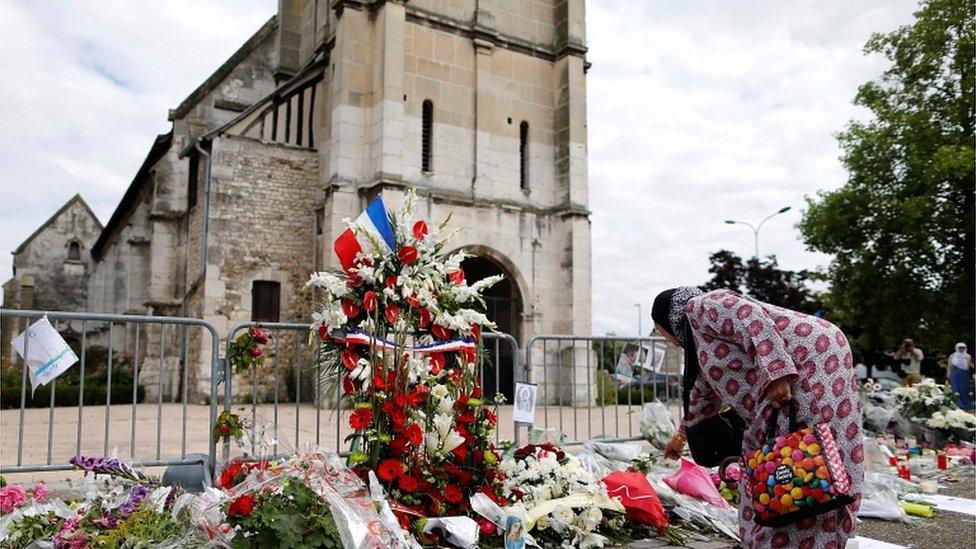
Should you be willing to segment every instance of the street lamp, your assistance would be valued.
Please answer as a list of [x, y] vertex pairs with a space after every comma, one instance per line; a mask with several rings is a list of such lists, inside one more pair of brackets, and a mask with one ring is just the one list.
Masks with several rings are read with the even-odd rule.
[[754, 256], [757, 262], [759, 258], [758, 245], [758, 240], [759, 232], [765, 222], [778, 215], [786, 212], [790, 210], [792, 206], [786, 206], [764, 218], [757, 226], [755, 226], [747, 222], [729, 219], [724, 221], [727, 224], [741, 224], [750, 227], [754, 234]]
[[638, 312], [638, 337], [642, 337], [642, 312], [641, 305], [640, 303], [636, 303], [633, 305], [637, 308]]

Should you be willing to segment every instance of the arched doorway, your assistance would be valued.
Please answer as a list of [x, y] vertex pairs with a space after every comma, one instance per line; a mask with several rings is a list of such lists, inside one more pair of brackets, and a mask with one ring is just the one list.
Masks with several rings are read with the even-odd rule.
[[[503, 275], [505, 278], [484, 292], [485, 304], [483, 313], [496, 324], [497, 331], [511, 335], [520, 342], [521, 322], [523, 303], [519, 290], [511, 273], [496, 261], [482, 255], [465, 259], [461, 265], [468, 283], [471, 284], [490, 276]], [[485, 358], [482, 374], [484, 392], [487, 398], [492, 398], [499, 392], [503, 394], [508, 402], [512, 402], [514, 385], [514, 373], [515, 357], [510, 346], [496, 339], [485, 339]]]

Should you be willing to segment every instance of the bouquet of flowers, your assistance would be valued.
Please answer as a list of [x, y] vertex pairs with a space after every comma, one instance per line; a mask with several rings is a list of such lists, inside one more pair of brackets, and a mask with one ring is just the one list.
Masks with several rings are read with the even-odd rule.
[[925, 379], [911, 387], [899, 387], [892, 390], [895, 401], [902, 415], [907, 418], [925, 420], [931, 417], [934, 413], [957, 409], [955, 393], [948, 386], [940, 384], [929, 378]]
[[971, 441], [976, 433], [976, 416], [969, 412], [959, 409], [953, 409], [945, 412], [939, 411], [933, 413], [925, 422], [928, 427], [945, 431], [949, 431], [956, 435], [961, 439]]
[[184, 493], [178, 488], [161, 486], [157, 480], [142, 474], [116, 459], [76, 456], [69, 462], [95, 477], [87, 483], [87, 493], [84, 500], [68, 504], [63, 501], [47, 499], [45, 490], [35, 486], [31, 492], [31, 500], [22, 499], [0, 523], [0, 545], [16, 548], [26, 547], [35, 541], [50, 540], [58, 548], [144, 546], [197, 547], [201, 541], [197, 536], [198, 530], [190, 519], [189, 504], [195, 496]]
[[616, 514], [621, 518], [624, 510], [620, 502], [609, 498], [605, 486], [581, 465], [577, 459], [552, 444], [547, 443], [539, 445], [528, 445], [516, 450], [512, 456], [501, 462], [500, 469], [504, 476], [502, 487], [503, 493], [510, 503], [521, 503], [526, 508], [526, 523], [536, 539], [542, 543], [576, 547], [602, 547], [608, 539], [597, 531], [605, 521], [604, 511]]
[[469, 515], [468, 495], [481, 492], [499, 501], [497, 466], [499, 457], [492, 441], [496, 416], [489, 402], [485, 401], [476, 367], [482, 330], [495, 328], [483, 313], [482, 292], [501, 278], [492, 276], [469, 285], [460, 264], [468, 256], [463, 252], [445, 255], [449, 233], [445, 223], [433, 229], [414, 215], [415, 195], [409, 192], [400, 214], [387, 216], [393, 242], [387, 242], [351, 223], [350, 229], [364, 245], [343, 271], [314, 273], [306, 286], [316, 289], [319, 305], [313, 316], [313, 336], [319, 339], [328, 383], [339, 384], [353, 411], [348, 419], [353, 432], [350, 465], [365, 480], [371, 469], [394, 501], [393, 507], [404, 526], [424, 516]]

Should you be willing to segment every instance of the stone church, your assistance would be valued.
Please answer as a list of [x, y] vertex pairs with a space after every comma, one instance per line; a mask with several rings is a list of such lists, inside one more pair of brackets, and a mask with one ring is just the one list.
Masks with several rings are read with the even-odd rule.
[[[89, 311], [199, 317], [213, 324], [221, 334], [242, 321], [308, 323], [313, 299], [301, 289], [311, 271], [338, 266], [330, 245], [344, 228], [343, 218], [355, 218], [377, 192], [394, 209], [408, 186], [417, 189], [422, 211], [435, 223], [452, 214], [454, 225], [466, 228], [455, 244], [480, 256], [465, 265], [470, 280], [502, 272], [507, 278], [489, 297], [489, 314], [522, 344], [535, 333], [590, 334], [591, 238], [587, 191], [585, 0], [278, 0], [278, 12], [170, 114], [171, 131], [156, 138], [114, 213], [90, 246], [87, 299]], [[207, 341], [193, 339], [187, 377], [192, 395], [209, 394], [210, 374]], [[164, 368], [179, 369], [168, 356]]]

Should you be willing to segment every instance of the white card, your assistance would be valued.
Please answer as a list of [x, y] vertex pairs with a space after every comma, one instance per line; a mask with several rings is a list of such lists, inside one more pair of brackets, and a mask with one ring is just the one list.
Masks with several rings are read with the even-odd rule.
[[535, 409], [537, 390], [537, 385], [528, 383], [516, 382], [515, 393], [515, 400], [513, 412], [513, 418], [515, 422], [531, 424], [534, 424]]
[[[33, 324], [24, 332], [18, 335], [11, 343], [15, 350], [26, 362], [29, 370], [32, 388], [32, 393], [39, 386], [45, 385], [60, 375], [79, 359], [45, 316]], [[26, 352], [28, 356], [25, 356], [25, 338], [27, 339], [26, 346]]]

